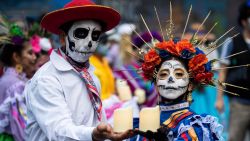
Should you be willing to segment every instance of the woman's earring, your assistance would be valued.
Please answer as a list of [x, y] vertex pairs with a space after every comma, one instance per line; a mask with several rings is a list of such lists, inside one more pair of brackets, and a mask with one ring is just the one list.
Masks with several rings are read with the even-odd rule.
[[193, 100], [192, 97], [192, 91], [189, 91], [188, 95], [187, 96], [187, 100], [189, 103], [190, 104], [191, 104]]
[[22, 65], [18, 64], [15, 66], [15, 68], [16, 72], [20, 74], [21, 73], [23, 72], [23, 68]]

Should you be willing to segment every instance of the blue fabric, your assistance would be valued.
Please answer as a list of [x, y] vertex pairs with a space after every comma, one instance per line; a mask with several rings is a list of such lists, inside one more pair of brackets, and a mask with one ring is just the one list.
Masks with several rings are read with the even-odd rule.
[[[218, 122], [217, 118], [214, 117], [206, 114], [203, 114], [199, 115], [194, 112], [189, 108], [183, 108], [181, 109], [161, 112], [160, 118], [161, 124], [169, 118], [174, 112], [186, 109], [193, 113], [192, 114], [184, 118], [178, 123], [176, 127], [170, 129], [170, 132], [172, 132], [174, 138], [170, 139], [171, 140], [184, 141], [183, 137], [180, 135], [185, 134], [187, 140], [190, 141], [192, 140], [189, 134], [188, 135], [188, 130], [189, 130], [192, 126], [199, 140], [214, 141], [218, 140], [222, 140], [224, 139], [220, 136], [222, 132], [222, 127]], [[129, 140], [134, 141], [136, 141], [139, 137], [139, 140], [142, 140], [144, 138], [140, 136], [136, 136], [134, 137]], [[133, 121], [135, 122], [139, 122], [138, 118]], [[133, 124], [137, 126], [138, 124], [139, 123], [135, 124]]]
[[[194, 90], [193, 93], [192, 92], [193, 102], [190, 107], [192, 110], [198, 114], [202, 114], [205, 113], [214, 116], [218, 118], [220, 123], [224, 126], [223, 134], [222, 134], [224, 139], [226, 140], [228, 139], [229, 121], [229, 111], [230, 113], [229, 104], [229, 99], [227, 95], [224, 95], [224, 108], [225, 108], [223, 113], [219, 113], [216, 108], [215, 105], [216, 100], [217, 96], [217, 91], [216, 89], [212, 87], [207, 86], [199, 89]], [[218, 78], [218, 74], [216, 72], [214, 78]]]

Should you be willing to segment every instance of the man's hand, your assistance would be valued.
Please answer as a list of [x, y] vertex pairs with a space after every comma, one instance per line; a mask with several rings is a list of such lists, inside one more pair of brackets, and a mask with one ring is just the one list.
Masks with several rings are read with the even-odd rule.
[[119, 141], [129, 138], [133, 136], [133, 134], [131, 130], [129, 130], [125, 132], [120, 133], [116, 133], [114, 132], [112, 127], [108, 124], [103, 123], [99, 124], [93, 131], [92, 136], [93, 141], [102, 141], [106, 139], [109, 139], [113, 141]]

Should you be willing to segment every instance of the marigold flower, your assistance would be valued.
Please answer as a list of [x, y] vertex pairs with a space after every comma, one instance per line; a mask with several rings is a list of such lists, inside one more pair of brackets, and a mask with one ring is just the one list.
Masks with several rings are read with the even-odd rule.
[[187, 50], [192, 53], [195, 53], [196, 50], [195, 49], [193, 46], [188, 40], [184, 39], [184, 40], [179, 41], [176, 45], [175, 47], [179, 55], [181, 55], [181, 54], [183, 50]]
[[213, 77], [213, 73], [209, 72], [205, 72], [207, 73], [201, 73], [197, 74], [194, 78], [196, 79], [194, 80], [200, 83], [203, 83], [207, 84], [211, 83]]
[[161, 61], [161, 58], [160, 57], [154, 49], [153, 49], [149, 50], [149, 51], [146, 55], [145, 53], [144, 60], [145, 62], [152, 63], [156, 63], [154, 64], [159, 65]]
[[188, 66], [189, 66], [189, 70], [192, 71], [194, 71], [199, 67], [207, 63], [208, 61], [207, 57], [205, 57], [207, 56], [203, 54], [199, 54], [197, 55], [190, 60]]
[[156, 46], [158, 49], [165, 50], [172, 54], [176, 56], [179, 56], [177, 51], [175, 47], [175, 43], [171, 40], [162, 42], [156, 44]]

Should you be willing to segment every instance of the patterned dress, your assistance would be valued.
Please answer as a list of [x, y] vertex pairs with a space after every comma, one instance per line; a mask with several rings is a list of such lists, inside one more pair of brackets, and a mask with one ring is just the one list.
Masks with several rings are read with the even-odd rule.
[[[165, 137], [170, 141], [223, 141], [222, 132], [223, 128], [221, 124], [219, 124], [217, 118], [214, 117], [206, 114], [200, 114], [202, 115], [197, 114], [190, 109], [189, 106], [188, 102], [179, 102], [181, 103], [169, 104], [160, 104], [160, 121], [161, 125], [165, 125], [169, 129], [164, 136]], [[139, 141], [144, 141], [148, 140], [146, 138], [139, 135], [134, 137], [130, 140]], [[134, 127], [134, 128], [138, 128], [137, 124], [135, 122]], [[137, 118], [136, 122], [140, 121]]]
[[143, 104], [142, 106], [145, 107], [151, 107], [156, 105], [157, 101], [157, 93], [153, 84], [151, 81], [147, 81], [142, 77], [143, 76], [136, 71], [139, 70], [139, 69], [141, 65], [135, 61], [128, 65], [124, 65], [116, 70], [127, 70], [125, 71], [115, 71], [114, 74], [116, 79], [120, 79], [127, 80], [128, 84], [130, 87], [133, 94], [134, 94], [135, 90], [138, 88], [145, 90], [146, 94], [146, 100]]
[[18, 74], [15, 70], [14, 68], [8, 67], [10, 68], [6, 68], [3, 75], [0, 79], [0, 141], [10, 141], [14, 139], [16, 141], [23, 141], [24, 139], [24, 131], [26, 124], [26, 107], [24, 99], [23, 91], [25, 86], [26, 78], [24, 74]]

